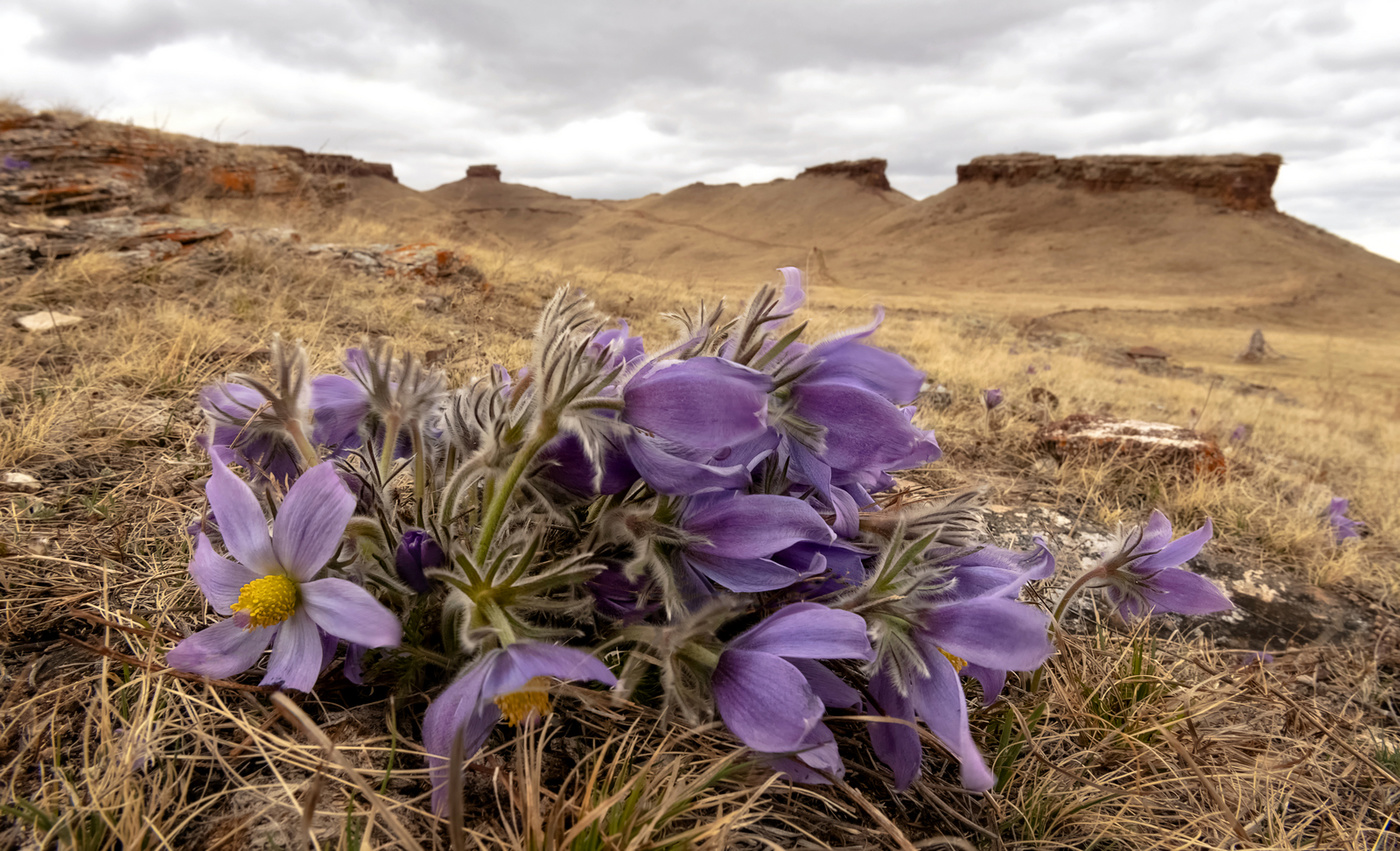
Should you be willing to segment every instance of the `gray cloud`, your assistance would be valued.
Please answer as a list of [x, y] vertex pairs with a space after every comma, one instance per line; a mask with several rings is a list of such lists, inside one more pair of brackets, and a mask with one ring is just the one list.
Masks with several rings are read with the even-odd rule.
[[1400, 52], [1394, 51], [1396, 18], [1385, 1], [1319, 4], [1310, 0], [1174, 0], [1167, 2], [848, 0], [717, 0], [707, 3], [499, 0], [473, 2], [352, 0], [204, 3], [152, 0], [97, 4], [74, 0], [50, 0], [14, 12], [15, 49], [0, 57], [0, 78], [32, 101], [82, 105], [112, 119], [159, 120], [169, 129], [247, 142], [294, 144], [392, 162], [406, 183], [423, 189], [459, 178], [468, 162], [497, 161], [509, 179], [586, 197], [631, 197], [699, 181], [769, 179], [829, 159], [884, 155], [896, 187], [920, 198], [952, 184], [956, 165], [980, 154], [1025, 150], [1065, 155], [1120, 152], [1204, 153], [1277, 151], [1288, 159], [1277, 190], [1282, 206], [1343, 234], [1350, 227], [1400, 257], [1400, 224], [1392, 228], [1400, 179], [1392, 167], [1400, 127]]

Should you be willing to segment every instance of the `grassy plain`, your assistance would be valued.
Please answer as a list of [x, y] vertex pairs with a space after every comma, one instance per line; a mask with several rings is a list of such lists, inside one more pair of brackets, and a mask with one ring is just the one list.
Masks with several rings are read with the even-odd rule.
[[[536, 310], [558, 285], [577, 285], [654, 342], [671, 334], [657, 314], [723, 295], [737, 302], [772, 274], [763, 269], [723, 287], [645, 276], [626, 269], [562, 267], [524, 253], [369, 219], [293, 213], [274, 208], [199, 205], [189, 211], [227, 222], [295, 227], [310, 242], [439, 242], [470, 254], [490, 286], [443, 289], [410, 280], [371, 279], [257, 243], [137, 269], [95, 254], [58, 262], [0, 289], [5, 311], [81, 308], [86, 323], [35, 336], [0, 330], [1, 471], [26, 470], [43, 483], [37, 492], [0, 494], [5, 698], [0, 719], [0, 784], [10, 825], [0, 845], [73, 848], [941, 848], [1400, 848], [1400, 737], [1397, 733], [1398, 633], [1384, 631], [1370, 645], [1300, 649], [1263, 666], [1201, 644], [1104, 626], [1096, 635], [1066, 636], [1039, 695], [1014, 687], [1007, 701], [975, 713], [974, 727], [1006, 782], [985, 798], [966, 796], [936, 753], [925, 781], [894, 796], [856, 721], [833, 721], [851, 770], [846, 783], [825, 789], [788, 786], [755, 767], [719, 729], [665, 729], [653, 707], [611, 704], [600, 694], [567, 689], [562, 711], [537, 733], [507, 734], [471, 773], [479, 805], [455, 828], [431, 817], [417, 727], [428, 695], [332, 686], [292, 702], [243, 681], [210, 683], [164, 671], [163, 654], [182, 631], [204, 623], [208, 607], [187, 577], [187, 525], [204, 507], [197, 390], [232, 369], [260, 369], [260, 350], [273, 332], [305, 341], [317, 369], [334, 370], [339, 351], [371, 334], [436, 360], [454, 386], [494, 362], [520, 363]], [[1107, 311], [1028, 322], [1052, 309], [1030, 297], [999, 303], [975, 292], [913, 295], [839, 286], [814, 273], [809, 315], [820, 334], [866, 322], [875, 301], [888, 311], [878, 342], [905, 355], [951, 392], [951, 406], [919, 415], [940, 434], [949, 486], [986, 482], [991, 500], [1011, 504], [1047, 494], [1098, 522], [1138, 521], [1156, 506], [1187, 527], [1214, 516], [1221, 553], [1394, 603], [1400, 593], [1400, 503], [1392, 494], [1400, 452], [1393, 338], [1286, 326], [1268, 336], [1287, 359], [1244, 367], [1231, 360], [1249, 336], [1247, 323], [1203, 324], [1189, 313], [1153, 314], [1140, 297]], [[1107, 465], [1055, 467], [1035, 447], [1033, 432], [1051, 412], [1028, 402], [1033, 386], [1053, 391], [1063, 412], [1096, 411], [1194, 426], [1225, 441], [1234, 472], [1224, 481], [1189, 481]], [[1347, 495], [1371, 534], [1354, 546], [1336, 547], [1322, 516], [1332, 494]], [[1113, 353], [1141, 341], [1167, 349], [1188, 369], [1149, 373], [1124, 365]], [[993, 429], [979, 400], [982, 388], [1001, 387], [1010, 399]], [[1241, 423], [1252, 431], [1243, 445], [1226, 437]], [[442, 297], [440, 310], [413, 303], [425, 294]]]

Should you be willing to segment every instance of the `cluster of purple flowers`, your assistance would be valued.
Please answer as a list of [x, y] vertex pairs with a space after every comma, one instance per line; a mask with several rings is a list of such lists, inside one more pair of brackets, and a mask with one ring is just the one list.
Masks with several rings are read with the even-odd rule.
[[[310, 376], [304, 352], [273, 341], [274, 380], [237, 375], [203, 394], [214, 473], [207, 490], [213, 515], [199, 525], [191, 575], [223, 620], [181, 642], [167, 654], [171, 666], [212, 677], [231, 677], [254, 666], [271, 646], [264, 682], [309, 691], [345, 643], [344, 674], [358, 682], [365, 664], [391, 670], [406, 622], [435, 652], [462, 661], [461, 674], [433, 701], [422, 723], [439, 812], [453, 795], [452, 754], [469, 760], [499, 721], [520, 725], [549, 712], [552, 681], [595, 681], [624, 692], [654, 669], [672, 715], [695, 723], [715, 717], [769, 764], [798, 782], [823, 783], [841, 777], [845, 768], [830, 721], [844, 714], [864, 716], [871, 743], [901, 789], [920, 776], [920, 722], [960, 764], [964, 786], [981, 792], [994, 782], [972, 734], [963, 682], [976, 679], [988, 704], [1003, 691], [1009, 671], [1034, 671], [1053, 653], [1047, 613], [1016, 599], [1025, 583], [1052, 575], [1055, 561], [1040, 539], [1028, 554], [982, 545], [976, 499], [902, 502], [877, 496], [895, 488], [894, 472], [935, 462], [942, 454], [932, 432], [915, 424], [912, 404], [925, 376], [901, 357], [867, 343], [881, 322], [810, 345], [792, 316], [804, 299], [800, 272], [788, 268], [782, 288], [763, 288], [733, 320], [707, 309], [680, 316], [680, 339], [652, 353], [626, 324], [606, 328], [582, 295], [562, 290], [543, 311], [530, 363], [512, 373], [502, 368], [450, 392], [441, 377], [377, 344], [348, 352], [345, 375]], [[1179, 568], [1210, 536], [1209, 526], [1174, 543], [1166, 519], [1159, 514], [1093, 576], [1128, 616], [1229, 607], [1209, 583]], [[587, 650], [606, 641], [615, 648], [612, 668]], [[233, 558], [218, 555], [211, 531]]]

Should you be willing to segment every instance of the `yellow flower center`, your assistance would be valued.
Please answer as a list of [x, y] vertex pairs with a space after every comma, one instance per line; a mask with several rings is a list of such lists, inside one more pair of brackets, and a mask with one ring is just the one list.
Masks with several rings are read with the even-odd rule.
[[249, 629], [272, 626], [287, 620], [295, 611], [299, 596], [297, 583], [287, 575], [277, 574], [261, 577], [242, 586], [238, 600], [230, 607], [234, 612], [245, 611], [249, 614]]
[[953, 666], [956, 672], [960, 672], [968, 665], [967, 661], [948, 652], [940, 648], [939, 652], [947, 658]]
[[505, 721], [512, 726], [518, 726], [532, 717], [543, 717], [552, 711], [548, 693], [549, 678], [544, 677], [534, 677], [522, 689], [497, 696], [494, 701], [499, 708]]

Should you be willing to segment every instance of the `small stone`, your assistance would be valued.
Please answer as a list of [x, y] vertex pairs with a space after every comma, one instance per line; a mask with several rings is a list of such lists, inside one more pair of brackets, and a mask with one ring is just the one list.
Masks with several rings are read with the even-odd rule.
[[11, 471], [0, 474], [0, 490], [16, 492], [34, 493], [40, 489], [41, 485], [38, 479], [31, 475], [20, 471]]
[[16, 318], [16, 324], [24, 330], [31, 332], [41, 332], [51, 330], [55, 328], [77, 324], [83, 321], [82, 317], [51, 311], [41, 311]]

